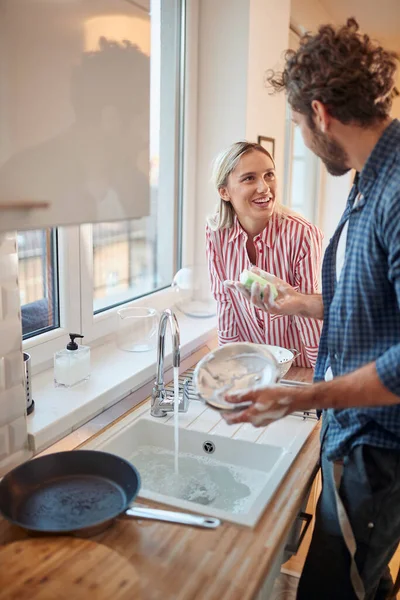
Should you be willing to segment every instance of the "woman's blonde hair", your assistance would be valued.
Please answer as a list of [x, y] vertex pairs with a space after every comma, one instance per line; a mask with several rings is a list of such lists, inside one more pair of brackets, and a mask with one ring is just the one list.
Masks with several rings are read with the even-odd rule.
[[[275, 169], [275, 163], [273, 158], [267, 150], [261, 144], [244, 141], [240, 141], [234, 143], [218, 155], [215, 160], [213, 165], [212, 180], [218, 192], [220, 188], [227, 185], [229, 176], [234, 170], [238, 164], [242, 156], [249, 151], [258, 151], [263, 153], [271, 159]], [[235, 212], [231, 202], [223, 200], [220, 196], [215, 212], [212, 216], [208, 217], [207, 222], [211, 230], [217, 230], [232, 227], [234, 220]], [[289, 208], [285, 207], [278, 202], [274, 211], [283, 216], [292, 212]]]

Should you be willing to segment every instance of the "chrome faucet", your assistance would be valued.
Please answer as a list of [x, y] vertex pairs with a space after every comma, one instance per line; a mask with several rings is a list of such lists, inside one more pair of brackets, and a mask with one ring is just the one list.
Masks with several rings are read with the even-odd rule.
[[[162, 417], [174, 410], [174, 390], [165, 390], [164, 379], [164, 369], [165, 339], [167, 324], [169, 321], [172, 338], [172, 361], [174, 367], [180, 367], [180, 335], [178, 322], [176, 316], [170, 309], [165, 309], [161, 315], [158, 332], [157, 367], [156, 376], [156, 380], [153, 388], [151, 402], [151, 415], [155, 417]], [[179, 388], [179, 412], [185, 412], [188, 410], [189, 398], [189, 381], [187, 378]]]

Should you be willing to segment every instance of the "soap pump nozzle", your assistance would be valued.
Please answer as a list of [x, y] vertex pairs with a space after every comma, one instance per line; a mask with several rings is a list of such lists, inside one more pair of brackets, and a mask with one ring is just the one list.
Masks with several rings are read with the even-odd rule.
[[74, 351], [78, 350], [78, 345], [75, 341], [75, 338], [83, 338], [84, 336], [79, 334], [71, 333], [69, 336], [71, 341], [69, 342], [67, 346], [67, 350]]

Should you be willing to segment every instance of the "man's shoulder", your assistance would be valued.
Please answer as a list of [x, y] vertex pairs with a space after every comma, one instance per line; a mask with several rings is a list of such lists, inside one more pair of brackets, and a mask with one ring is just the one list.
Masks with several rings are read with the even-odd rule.
[[394, 192], [400, 192], [400, 139], [399, 143], [394, 153], [394, 159], [389, 169], [388, 178], [387, 177], [388, 188]]
[[380, 150], [384, 157], [384, 161], [379, 166], [378, 178], [382, 187], [383, 193], [388, 194], [392, 196], [398, 194], [400, 190], [400, 121], [396, 120], [390, 128], [389, 135], [385, 138], [386, 146]]
[[381, 199], [381, 204], [385, 207], [386, 211], [393, 203], [397, 204], [400, 200], [400, 142], [398, 147], [394, 152], [394, 154], [386, 172], [382, 178], [380, 184], [381, 192], [379, 195]]

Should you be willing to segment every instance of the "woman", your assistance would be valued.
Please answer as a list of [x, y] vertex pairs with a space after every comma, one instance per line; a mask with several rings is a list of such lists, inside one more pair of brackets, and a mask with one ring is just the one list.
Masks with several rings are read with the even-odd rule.
[[275, 164], [270, 154], [260, 145], [243, 141], [235, 143], [217, 157], [214, 167], [213, 178], [220, 197], [216, 212], [208, 221], [206, 229], [208, 262], [212, 291], [217, 303], [219, 345], [230, 342], [246, 341], [298, 349], [301, 353], [294, 364], [304, 367], [315, 367], [322, 321], [296, 316], [271, 315], [257, 307], [236, 290], [236, 284], [242, 271], [253, 266], [279, 277], [303, 293], [311, 294], [317, 292], [321, 257], [322, 235], [319, 229], [278, 202]]

